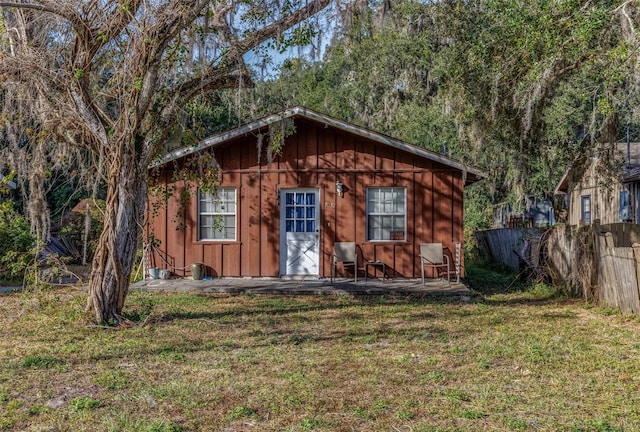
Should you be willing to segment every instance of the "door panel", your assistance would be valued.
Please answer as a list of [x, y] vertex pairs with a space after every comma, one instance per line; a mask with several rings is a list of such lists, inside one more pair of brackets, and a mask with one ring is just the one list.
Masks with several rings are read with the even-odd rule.
[[281, 275], [286, 276], [309, 275], [319, 275], [319, 255], [320, 251], [319, 236], [319, 189], [285, 189], [281, 191]]

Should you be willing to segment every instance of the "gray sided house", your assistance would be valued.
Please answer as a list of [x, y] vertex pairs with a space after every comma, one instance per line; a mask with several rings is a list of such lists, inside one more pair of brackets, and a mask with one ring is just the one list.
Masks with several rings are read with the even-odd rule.
[[554, 206], [552, 200], [548, 198], [540, 198], [533, 195], [528, 195], [522, 201], [518, 209], [514, 209], [511, 203], [505, 202], [493, 206], [493, 224], [492, 228], [496, 229], [501, 228], [524, 227], [528, 228], [535, 227], [546, 227], [553, 226], [555, 222]]
[[571, 225], [587, 225], [597, 221], [602, 224], [607, 224], [623, 222], [640, 223], [640, 142], [632, 143], [616, 143], [612, 149], [599, 152], [594, 155], [577, 158], [565, 172], [555, 190], [556, 194], [565, 196], [565, 206], [568, 212], [567, 223]]

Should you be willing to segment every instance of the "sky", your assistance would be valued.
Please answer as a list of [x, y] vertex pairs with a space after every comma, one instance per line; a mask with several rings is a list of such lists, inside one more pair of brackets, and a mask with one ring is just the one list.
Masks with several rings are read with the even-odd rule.
[[[336, 4], [333, 3], [315, 17], [314, 16], [312, 23], [318, 26], [318, 33], [314, 40], [313, 44], [305, 46], [289, 47], [283, 52], [276, 48], [268, 48], [269, 42], [264, 43], [260, 48], [249, 53], [245, 57], [245, 61], [250, 68], [255, 72], [259, 78], [266, 80], [276, 78], [279, 72], [280, 68], [286, 60], [301, 58], [312, 61], [317, 61], [322, 60], [330, 43], [338, 25]], [[316, 55], [314, 59], [314, 51]]]

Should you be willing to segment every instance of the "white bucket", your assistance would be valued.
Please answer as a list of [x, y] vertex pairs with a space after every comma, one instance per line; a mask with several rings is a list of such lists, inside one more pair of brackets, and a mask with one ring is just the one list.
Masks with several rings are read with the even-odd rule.
[[159, 273], [159, 269], [156, 267], [152, 267], [148, 269], [150, 279], [158, 279], [160, 278]]
[[169, 270], [164, 269], [160, 269], [162, 270], [159, 270], [159, 278], [162, 279], [169, 279], [171, 274]]

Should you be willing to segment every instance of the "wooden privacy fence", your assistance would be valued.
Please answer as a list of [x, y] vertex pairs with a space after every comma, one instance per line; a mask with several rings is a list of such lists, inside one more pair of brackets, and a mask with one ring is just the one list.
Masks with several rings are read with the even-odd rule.
[[640, 270], [640, 245], [636, 243], [633, 247], [614, 247], [614, 234], [607, 232], [597, 234], [595, 253], [598, 277], [599, 300], [611, 306], [619, 308], [624, 313], [633, 313], [640, 316], [640, 292], [638, 284], [638, 270]]
[[542, 246], [542, 252], [545, 256], [544, 263], [545, 270], [555, 284], [564, 284], [572, 293], [584, 296], [588, 301], [597, 301], [593, 288], [595, 281], [593, 246], [593, 232], [590, 227], [579, 228], [563, 225], [559, 225], [546, 232], [541, 240]]
[[475, 234], [480, 248], [485, 250], [491, 257], [496, 262], [503, 264], [511, 270], [515, 272], [519, 271], [521, 258], [527, 261], [536, 268], [539, 264], [539, 241], [542, 233], [539, 229], [529, 228], [501, 228], [478, 231]]
[[555, 284], [564, 284], [572, 293], [583, 296], [588, 301], [605, 304], [618, 308], [624, 313], [640, 314], [640, 225], [625, 223], [585, 226], [581, 227], [559, 225], [543, 233], [535, 229], [509, 228], [478, 231], [476, 235], [480, 247], [484, 248], [496, 262], [502, 263], [514, 271], [518, 271], [522, 260], [537, 276], [539, 270], [547, 274]]
[[548, 273], [556, 283], [565, 283], [573, 292], [581, 294], [588, 300], [618, 308], [624, 313], [640, 314], [640, 244], [634, 243], [632, 248], [628, 246], [634, 234], [640, 232], [640, 226], [629, 224], [612, 224], [604, 226], [584, 227], [579, 228], [563, 226], [556, 227], [545, 234], [543, 238], [543, 253], [547, 255], [545, 260]]
[[596, 226], [596, 230], [599, 232], [607, 232], [612, 234], [615, 247], [631, 247], [635, 243], [640, 243], [640, 225], [628, 223], [615, 223], [613, 224], [609, 224]]

